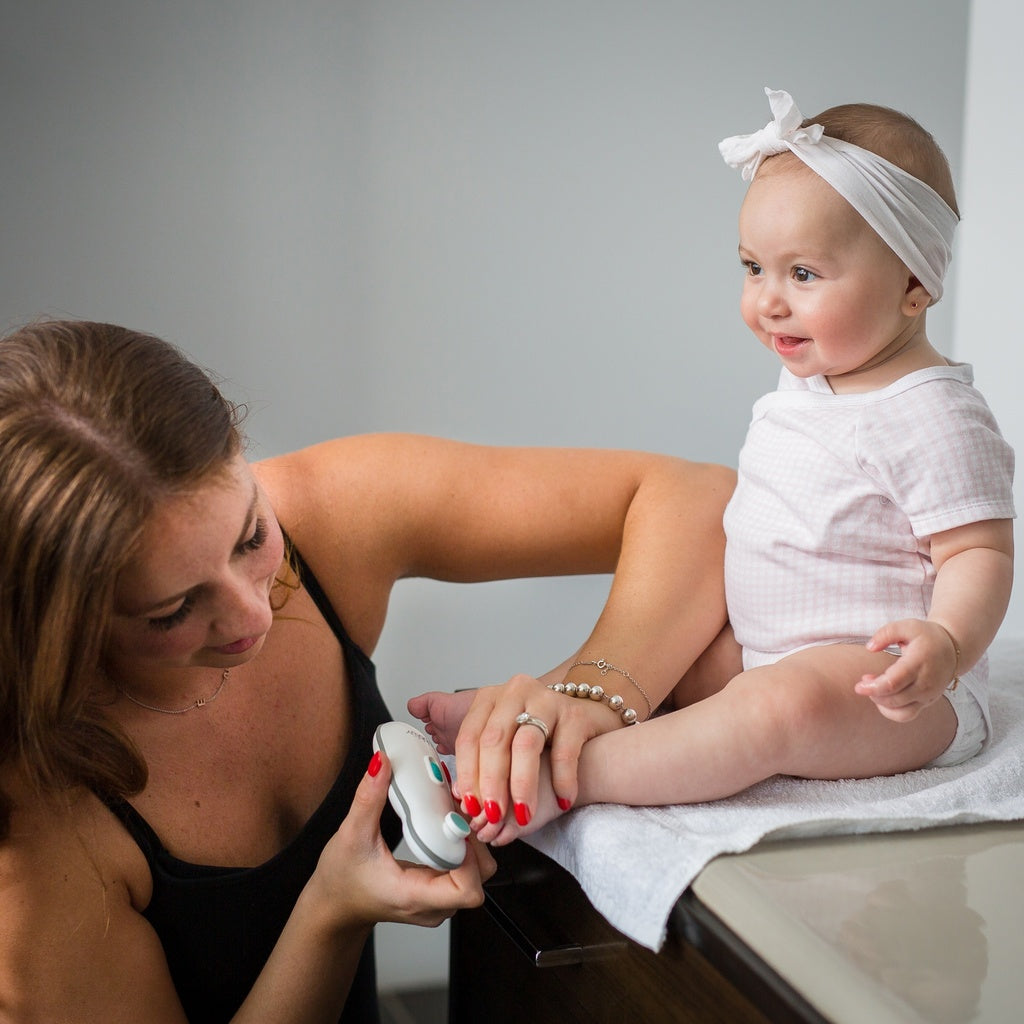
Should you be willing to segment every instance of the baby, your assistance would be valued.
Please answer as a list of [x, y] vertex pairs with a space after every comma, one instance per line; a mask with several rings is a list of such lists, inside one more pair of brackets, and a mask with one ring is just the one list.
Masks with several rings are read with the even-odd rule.
[[[688, 673], [674, 690], [671, 713], [656, 715], [640, 727], [604, 732], [582, 746], [576, 792], [551, 793], [546, 763], [540, 762], [540, 793], [527, 830], [532, 831], [570, 804], [609, 802], [646, 805], [701, 801], [728, 796], [774, 774], [827, 779], [880, 775], [963, 762], [981, 750], [990, 731], [985, 654], [1005, 614], [1012, 581], [1013, 456], [966, 365], [948, 362], [927, 340], [926, 311], [940, 298], [958, 216], [948, 162], [931, 136], [911, 118], [886, 108], [857, 103], [833, 108], [805, 122], [788, 93], [767, 90], [774, 118], [764, 129], [720, 143], [721, 153], [750, 183], [739, 217], [739, 257], [745, 272], [740, 310], [750, 330], [783, 363], [778, 390], [758, 400], [739, 462], [738, 486], [726, 512], [726, 597], [732, 633], [724, 633], [709, 670]], [[519, 823], [481, 823], [481, 838], [503, 842], [524, 831]], [[417, 698], [410, 708], [436, 723], [444, 702]], [[477, 765], [459, 761], [459, 775], [477, 779]], [[666, 685], [647, 689], [664, 699]]]

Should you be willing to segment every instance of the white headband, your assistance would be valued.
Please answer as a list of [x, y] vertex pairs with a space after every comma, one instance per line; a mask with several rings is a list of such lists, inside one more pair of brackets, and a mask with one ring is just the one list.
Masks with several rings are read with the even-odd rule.
[[931, 187], [880, 156], [855, 145], [825, 136], [822, 124], [801, 128], [803, 118], [788, 92], [766, 89], [774, 119], [758, 132], [728, 138], [719, 143], [720, 152], [730, 167], [742, 167], [742, 179], [751, 181], [764, 157], [790, 151], [848, 201], [912, 272], [935, 302], [942, 296], [942, 282], [951, 257], [953, 234], [959, 217]]

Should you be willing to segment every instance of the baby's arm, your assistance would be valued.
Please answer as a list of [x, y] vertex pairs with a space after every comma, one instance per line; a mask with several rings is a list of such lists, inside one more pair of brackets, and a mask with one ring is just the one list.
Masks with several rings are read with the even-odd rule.
[[916, 717], [922, 708], [939, 699], [954, 677], [971, 669], [992, 642], [1007, 610], [1013, 576], [1013, 543], [1011, 519], [976, 522], [932, 536], [931, 553], [937, 572], [932, 602], [927, 620], [911, 619], [886, 624], [868, 641], [868, 649], [877, 652], [894, 643], [902, 647], [902, 655], [881, 675], [863, 677], [856, 685], [857, 692], [873, 700], [882, 714], [895, 721], [908, 721]]

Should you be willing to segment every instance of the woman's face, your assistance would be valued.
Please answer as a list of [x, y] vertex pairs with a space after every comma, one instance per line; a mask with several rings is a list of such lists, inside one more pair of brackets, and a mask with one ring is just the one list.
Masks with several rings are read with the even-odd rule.
[[138, 552], [121, 575], [116, 588], [114, 615], [106, 651], [106, 670], [117, 681], [131, 681], [134, 687], [166, 670], [204, 667], [224, 669], [245, 663], [259, 651], [272, 623], [270, 593], [283, 558], [283, 537], [273, 512], [245, 460], [238, 456], [221, 472], [189, 493], [170, 497], [155, 509], [143, 531]]

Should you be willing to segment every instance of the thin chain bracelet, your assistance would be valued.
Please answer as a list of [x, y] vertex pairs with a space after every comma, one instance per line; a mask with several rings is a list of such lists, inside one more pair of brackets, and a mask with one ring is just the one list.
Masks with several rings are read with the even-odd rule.
[[638, 724], [639, 719], [636, 710], [625, 706], [625, 701], [621, 696], [607, 694], [601, 685], [577, 684], [567, 680], [562, 683], [548, 684], [547, 688], [558, 693], [562, 693], [575, 698], [588, 698], [595, 701], [603, 701], [608, 707], [619, 715], [625, 725], [631, 725]]
[[578, 661], [570, 666], [570, 670], [578, 666], [593, 666], [598, 668], [603, 677], [611, 670], [625, 677], [639, 692], [646, 702], [649, 719], [653, 713], [653, 706], [648, 694], [632, 675], [626, 670], [610, 664], [604, 658], [593, 661]]

